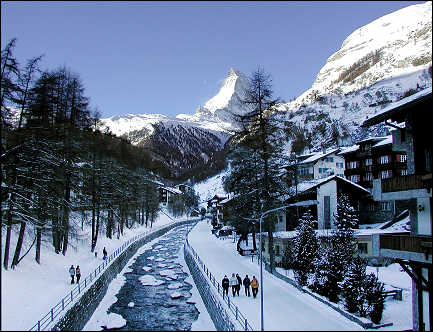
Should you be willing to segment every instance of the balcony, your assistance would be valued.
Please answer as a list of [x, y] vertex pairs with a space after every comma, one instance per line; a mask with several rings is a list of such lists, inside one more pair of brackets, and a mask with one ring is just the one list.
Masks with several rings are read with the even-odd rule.
[[410, 235], [388, 235], [380, 234], [380, 252], [382, 256], [405, 259], [424, 262], [431, 264], [432, 246], [432, 236], [418, 235], [414, 236]]
[[382, 179], [381, 188], [383, 193], [401, 191], [424, 189], [427, 187], [425, 185], [426, 181], [422, 178], [426, 176], [413, 174], [413, 175], [400, 176], [388, 179]]

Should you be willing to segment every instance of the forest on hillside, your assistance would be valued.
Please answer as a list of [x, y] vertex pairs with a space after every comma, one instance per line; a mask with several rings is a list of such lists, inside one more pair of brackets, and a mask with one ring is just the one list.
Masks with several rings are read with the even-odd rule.
[[[77, 235], [79, 226], [71, 221], [71, 213], [76, 212], [88, 215], [91, 222], [91, 252], [95, 249], [99, 235], [103, 233], [109, 238], [122, 236], [125, 227], [132, 228], [135, 223], [150, 225], [156, 218], [160, 208], [159, 186], [163, 185], [162, 179], [170, 176], [170, 170], [160, 161], [153, 159], [145, 149], [134, 146], [126, 139], [117, 137], [102, 127], [97, 110], [91, 107], [80, 76], [65, 66], [50, 70], [40, 71], [40, 56], [28, 60], [25, 66], [20, 66], [13, 54], [17, 39], [12, 39], [1, 52], [1, 223], [5, 236], [3, 265], [5, 269], [17, 266], [23, 257], [33, 248], [36, 262], [40, 263], [42, 242], [50, 242], [54, 251], [66, 255], [71, 238]], [[15, 248], [11, 248], [11, 234], [18, 231], [18, 238]], [[30, 237], [31, 247], [24, 252], [23, 245], [25, 236]], [[181, 213], [178, 202], [170, 202], [169, 207]], [[178, 200], [186, 199], [181, 194]]]

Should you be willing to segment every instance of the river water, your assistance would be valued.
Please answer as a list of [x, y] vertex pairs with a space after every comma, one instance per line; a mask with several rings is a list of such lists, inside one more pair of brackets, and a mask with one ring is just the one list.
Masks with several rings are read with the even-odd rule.
[[121, 315], [127, 322], [125, 326], [117, 330], [190, 330], [192, 323], [199, 317], [199, 312], [193, 302], [187, 301], [191, 296], [190, 292], [192, 285], [184, 281], [189, 275], [182, 270], [182, 265], [176, 262], [180, 251], [183, 247], [187, 231], [191, 225], [177, 227], [161, 237], [148, 249], [138, 256], [130, 267], [130, 272], [124, 274], [126, 281], [116, 296], [118, 300], [110, 306], [108, 313], [115, 313]]

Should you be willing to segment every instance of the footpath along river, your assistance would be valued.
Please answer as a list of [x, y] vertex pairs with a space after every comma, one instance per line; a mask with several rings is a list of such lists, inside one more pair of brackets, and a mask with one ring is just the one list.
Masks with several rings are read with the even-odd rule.
[[189, 275], [182, 270], [182, 265], [176, 262], [184, 243], [187, 231], [192, 225], [186, 225], [177, 227], [156, 240], [152, 245], [137, 256], [132, 264], [128, 262], [129, 271], [123, 274], [126, 280], [116, 295], [117, 301], [108, 308], [107, 314], [115, 313], [123, 317], [127, 324], [115, 330], [190, 330], [192, 323], [199, 317], [199, 312], [193, 302], [187, 300], [192, 296], [190, 292], [192, 285], [184, 281]]

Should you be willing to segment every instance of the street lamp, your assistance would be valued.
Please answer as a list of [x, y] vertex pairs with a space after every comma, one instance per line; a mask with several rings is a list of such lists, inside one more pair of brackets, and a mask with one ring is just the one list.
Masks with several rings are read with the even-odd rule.
[[307, 200], [309, 201], [305, 201], [294, 203], [265, 211], [260, 217], [259, 221], [260, 243], [260, 280], [261, 288], [260, 286], [261, 312], [261, 331], [264, 331], [264, 327], [263, 306], [263, 277], [262, 258], [262, 254], [263, 250], [262, 245], [262, 221], [264, 216], [272, 212], [273, 212], [290, 207], [295, 206], [307, 206], [315, 204], [319, 204], [317, 200]]

